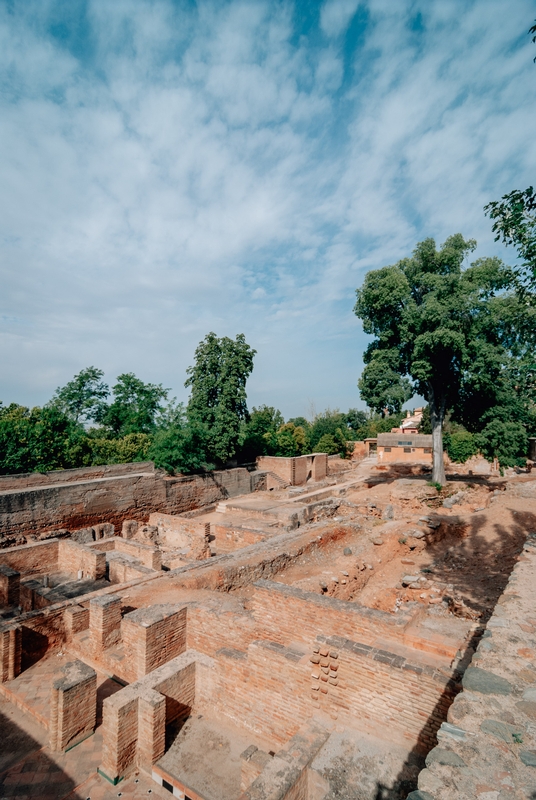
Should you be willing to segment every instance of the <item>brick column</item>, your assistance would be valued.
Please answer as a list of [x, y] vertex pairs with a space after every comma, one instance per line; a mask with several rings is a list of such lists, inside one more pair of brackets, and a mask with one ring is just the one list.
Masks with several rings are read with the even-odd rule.
[[115, 595], [106, 595], [92, 598], [90, 602], [90, 617], [89, 621], [90, 639], [92, 646], [98, 651], [106, 649], [116, 644], [120, 641], [121, 637], [120, 624], [121, 626], [121, 601], [119, 596]]
[[67, 664], [61, 668], [61, 677], [53, 681], [50, 700], [50, 712], [49, 743], [52, 751], [63, 751], [86, 738], [95, 730], [96, 720], [97, 688], [96, 673], [93, 669], [80, 660], [76, 660]]
[[138, 766], [150, 772], [153, 766], [165, 753], [166, 702], [166, 698], [156, 690], [148, 689], [139, 697], [138, 706]]
[[12, 680], [20, 674], [21, 670], [22, 638], [22, 631], [20, 626], [14, 626], [6, 628], [0, 632], [0, 682], [4, 682]]
[[0, 563], [0, 607], [15, 605], [19, 605], [20, 591], [20, 573], [6, 565]]
[[68, 641], [72, 640], [73, 636], [83, 630], [87, 630], [89, 626], [89, 610], [78, 605], [66, 608], [64, 613], [64, 617], [66, 636]]

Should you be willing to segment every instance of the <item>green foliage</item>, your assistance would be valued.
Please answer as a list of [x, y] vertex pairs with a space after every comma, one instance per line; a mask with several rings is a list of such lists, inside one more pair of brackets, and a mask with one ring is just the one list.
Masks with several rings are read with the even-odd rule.
[[191, 388], [191, 394], [187, 408], [187, 416], [194, 426], [203, 428], [207, 431], [209, 456], [215, 463], [224, 464], [236, 453], [243, 432], [243, 423], [248, 421], [246, 382], [253, 369], [253, 360], [256, 353], [246, 342], [243, 334], [236, 335], [235, 341], [227, 337], [219, 338], [211, 331], [198, 346], [195, 352], [195, 365], [187, 369], [188, 377], [184, 385]]
[[209, 438], [207, 430], [201, 425], [184, 419], [182, 422], [176, 421], [172, 426], [159, 430], [155, 435], [151, 446], [148, 452], [148, 457], [153, 460], [158, 468], [162, 468], [171, 473], [179, 473], [190, 474], [214, 468], [214, 464], [209, 461]]
[[431, 434], [432, 432], [430, 413], [430, 409], [427, 404], [423, 409], [423, 413], [419, 427], [419, 434]]
[[348, 426], [347, 415], [337, 410], [326, 409], [323, 413], [317, 414], [310, 426], [309, 437], [310, 452], [327, 452], [319, 450], [319, 443], [324, 436], [328, 435], [334, 438], [338, 444], [338, 448], [335, 453], [345, 449], [345, 442], [354, 435], [352, 429]]
[[109, 394], [109, 387], [102, 380], [104, 372], [94, 367], [88, 367], [79, 373], [63, 387], [57, 389], [48, 405], [55, 408], [68, 416], [75, 422], [86, 422], [98, 419], [106, 411], [106, 399]]
[[273, 454], [279, 456], [291, 457], [306, 454], [309, 450], [309, 442], [305, 431], [303, 427], [294, 425], [291, 421], [280, 427], [274, 436], [268, 433], [270, 449], [273, 450]]
[[47, 471], [81, 465], [83, 456], [83, 429], [65, 414], [55, 407], [36, 408], [30, 409], [12, 403], [9, 407], [0, 407], [0, 474], [9, 474], [36, 471]]
[[268, 455], [274, 455], [277, 447], [276, 438], [277, 431], [284, 425], [284, 419], [280, 411], [270, 406], [262, 405], [258, 408], [254, 407], [248, 420], [244, 425], [243, 443], [240, 450], [242, 458], [246, 461], [253, 461], [257, 456]]
[[492, 231], [496, 234], [495, 241], [501, 241], [516, 248], [521, 263], [517, 271], [520, 288], [536, 290], [536, 192], [532, 186], [523, 191], [515, 190], [503, 196], [500, 201], [492, 201], [483, 208], [493, 221]]
[[469, 432], [461, 430], [453, 433], [445, 433], [444, 438], [444, 448], [447, 452], [451, 460], [456, 463], [465, 463], [467, 460], [478, 452], [478, 448], [476, 444], [474, 435]]
[[386, 412], [390, 414], [399, 413], [404, 403], [408, 401], [413, 395], [411, 384], [407, 377], [402, 377], [396, 370], [398, 359], [398, 353], [396, 349], [390, 350], [382, 350], [378, 349], [372, 352], [370, 360], [365, 366], [358, 383], [361, 398], [365, 401], [370, 408], [384, 416]]
[[148, 434], [142, 433], [131, 433], [119, 438], [106, 438], [95, 436], [87, 438], [90, 454], [90, 459], [89, 463], [92, 465], [126, 463], [146, 460], [151, 446], [151, 438]]
[[96, 419], [116, 437], [121, 438], [131, 433], [141, 433], [150, 434], [156, 430], [156, 423], [158, 414], [163, 411], [162, 401], [167, 399], [168, 391], [163, 388], [161, 384], [155, 385], [149, 383], [145, 384], [132, 373], [126, 373], [118, 376], [117, 383], [112, 387], [113, 397], [113, 402], [101, 410]]
[[478, 448], [488, 460], [497, 459], [501, 467], [520, 465], [525, 464], [528, 442], [526, 428], [519, 422], [501, 419], [492, 419], [483, 429], [480, 433], [475, 435], [475, 441]]
[[319, 441], [317, 443], [316, 448], [315, 448], [317, 452], [327, 453], [329, 455], [333, 455], [339, 453], [341, 449], [341, 442], [336, 440], [334, 435], [329, 434], [323, 434]]
[[356, 432], [367, 423], [367, 415], [365, 411], [360, 410], [353, 408], [348, 411], [346, 415], [346, 423], [349, 429], [355, 433]]
[[[396, 265], [369, 272], [357, 294], [355, 313], [362, 319], [365, 332], [376, 337], [363, 356], [366, 366], [382, 357], [396, 376], [412, 378], [414, 391], [428, 400], [432, 430], [440, 438], [446, 409], [453, 408], [461, 421], [470, 416], [479, 418], [511, 393], [511, 386], [506, 377], [509, 366], [530, 349], [534, 333], [534, 312], [511, 292], [512, 272], [497, 258], [479, 259], [469, 267], [464, 267], [464, 260], [477, 244], [456, 233], [438, 251], [432, 238], [418, 244], [412, 257], [401, 260]], [[444, 472], [441, 447], [434, 451], [434, 481], [444, 483]]]
[[434, 488], [439, 492], [441, 491], [442, 487], [441, 483], [432, 481], [428, 481], [427, 484], [429, 486]]

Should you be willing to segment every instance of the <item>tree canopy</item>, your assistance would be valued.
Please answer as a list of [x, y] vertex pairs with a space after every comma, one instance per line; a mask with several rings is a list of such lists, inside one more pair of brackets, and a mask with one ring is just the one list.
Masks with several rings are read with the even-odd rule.
[[533, 343], [534, 314], [510, 289], [512, 273], [498, 258], [479, 259], [469, 266], [463, 265], [466, 258], [477, 244], [457, 234], [452, 236], [437, 250], [434, 239], [427, 239], [417, 245], [412, 256], [397, 263], [368, 273], [361, 288], [357, 290], [356, 315], [362, 319], [365, 332], [374, 336], [364, 355], [365, 367], [361, 382], [366, 391], [374, 375], [381, 374], [387, 387], [389, 373], [394, 373], [393, 384], [398, 392], [401, 378], [411, 378], [413, 391], [428, 400], [434, 446], [433, 481], [445, 483], [443, 460], [442, 426], [447, 408], [466, 409], [472, 402], [480, 418], [501, 402], [512, 389], [508, 374], [514, 361], [527, 356]]
[[198, 346], [195, 352], [195, 364], [187, 369], [188, 377], [184, 385], [191, 388], [191, 394], [187, 408], [187, 416], [195, 426], [205, 428], [209, 459], [220, 464], [224, 464], [235, 455], [243, 432], [242, 424], [248, 420], [246, 382], [253, 369], [253, 362], [256, 351], [248, 345], [243, 334], [238, 334], [234, 340], [227, 337], [219, 338], [211, 331]]

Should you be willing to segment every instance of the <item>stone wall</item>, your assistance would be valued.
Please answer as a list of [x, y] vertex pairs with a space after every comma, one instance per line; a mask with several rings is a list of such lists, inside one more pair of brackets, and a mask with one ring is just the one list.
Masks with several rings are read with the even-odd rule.
[[88, 477], [87, 470], [70, 470], [52, 473], [46, 476], [37, 475], [33, 484], [29, 485], [32, 476], [9, 477], [5, 484], [10, 488], [3, 488], [0, 479], [0, 543], [8, 547], [19, 537], [64, 528], [74, 530], [106, 521], [120, 529], [124, 520], [133, 518], [147, 520], [152, 511], [161, 511], [168, 514], [177, 514], [215, 503], [223, 499], [255, 491], [259, 483], [265, 480], [264, 475], [240, 468], [192, 476], [172, 477], [154, 471], [154, 464], [119, 465], [120, 467], [137, 467], [139, 471], [125, 470], [124, 474], [101, 475], [97, 477]]
[[536, 534], [532, 533], [489, 622], [470, 665], [463, 676], [463, 691], [457, 696], [448, 713], [448, 722], [442, 724], [437, 735], [439, 744], [428, 753], [425, 769], [419, 775], [418, 790], [409, 795], [408, 800], [497, 800], [536, 797], [536, 601]]

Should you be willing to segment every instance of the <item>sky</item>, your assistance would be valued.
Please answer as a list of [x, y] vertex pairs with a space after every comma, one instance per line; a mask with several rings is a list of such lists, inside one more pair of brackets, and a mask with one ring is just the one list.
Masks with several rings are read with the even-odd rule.
[[515, 188], [524, 189], [536, 181], [536, 48], [527, 32], [536, 16], [532, 0], [369, 0], [224, 1], [134, 0], [0, 0], [0, 401], [39, 406], [85, 366], [101, 367], [110, 385], [120, 373], [133, 372], [145, 382], [161, 383], [180, 400], [188, 399], [184, 382], [197, 345], [209, 331], [232, 337], [241, 332], [257, 353], [248, 388], [248, 406], [275, 405], [288, 418], [334, 408], [364, 407], [356, 387], [368, 338], [353, 312], [355, 292], [367, 272], [409, 256], [418, 241], [431, 236], [440, 244], [454, 232], [479, 241], [475, 256], [500, 255], [513, 264], [516, 255], [495, 243], [483, 206]]

